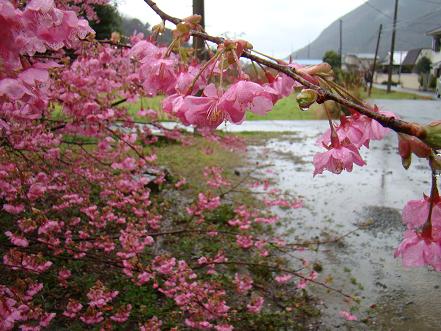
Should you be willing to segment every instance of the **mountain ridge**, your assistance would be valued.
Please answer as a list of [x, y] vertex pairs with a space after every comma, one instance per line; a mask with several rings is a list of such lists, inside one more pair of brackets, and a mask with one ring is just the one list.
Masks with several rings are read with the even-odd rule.
[[[380, 24], [384, 24], [379, 53], [381, 57], [385, 56], [390, 49], [394, 4], [395, 0], [370, 0], [340, 18], [343, 20], [343, 54], [354, 53], [374, 53]], [[431, 48], [431, 38], [424, 33], [441, 25], [441, 0], [400, 0], [398, 10], [396, 51], [404, 51], [417, 48]], [[326, 51], [331, 50], [339, 51], [339, 19], [332, 23], [311, 43], [303, 48], [291, 53], [292, 58], [307, 59], [321, 59]]]

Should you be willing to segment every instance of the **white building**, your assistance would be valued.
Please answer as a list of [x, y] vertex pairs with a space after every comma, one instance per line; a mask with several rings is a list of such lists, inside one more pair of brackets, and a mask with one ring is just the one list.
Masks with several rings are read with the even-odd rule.
[[432, 50], [430, 58], [432, 62], [433, 75], [437, 77], [441, 77], [441, 26], [438, 27], [428, 32], [427, 31], [426, 35], [432, 36]]

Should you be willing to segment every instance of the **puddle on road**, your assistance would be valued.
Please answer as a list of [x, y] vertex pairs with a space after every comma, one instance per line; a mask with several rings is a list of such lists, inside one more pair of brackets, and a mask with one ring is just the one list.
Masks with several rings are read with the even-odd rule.
[[396, 137], [392, 135], [380, 142], [372, 142], [370, 151], [361, 153], [369, 166], [362, 168], [355, 166], [353, 173], [337, 175], [326, 173], [313, 179], [312, 157], [321, 148], [313, 145], [323, 128], [321, 124], [314, 129], [308, 129], [268, 141], [264, 145], [249, 146], [249, 156], [251, 160], [271, 164], [271, 171], [263, 170], [265, 176], [273, 179], [277, 187], [294, 195], [303, 196], [305, 208], [288, 212], [277, 212], [286, 220], [279, 233], [289, 233], [289, 241], [309, 240], [329, 234], [334, 237], [340, 236], [367, 222], [367, 226], [344, 239], [340, 244], [324, 246], [316, 253], [301, 253], [311, 261], [321, 261], [324, 270], [320, 275], [322, 280], [330, 274], [333, 278], [332, 286], [357, 295], [362, 299], [360, 312], [355, 313], [362, 319], [367, 316], [367, 309], [375, 304], [374, 326], [365, 327], [362, 323], [351, 322], [346, 324], [338, 315], [339, 310], [347, 308], [342, 297], [316, 288], [326, 305], [323, 316], [323, 329], [378, 330], [439, 330], [441, 323], [441, 279], [439, 273], [424, 268], [416, 269], [405, 269], [399, 260], [393, 258], [394, 249], [400, 242], [404, 227], [401, 222], [401, 209], [408, 200], [421, 199], [422, 193], [430, 190], [430, 170], [424, 161], [415, 159], [410, 170], [406, 171], [402, 168], [400, 159], [396, 151]]

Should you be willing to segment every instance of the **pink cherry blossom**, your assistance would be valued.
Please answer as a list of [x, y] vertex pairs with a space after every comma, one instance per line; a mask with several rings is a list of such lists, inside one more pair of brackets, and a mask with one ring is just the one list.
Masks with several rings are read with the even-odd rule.
[[207, 183], [210, 187], [215, 188], [219, 188], [223, 186], [227, 186], [231, 185], [230, 182], [225, 179], [222, 175], [223, 169], [219, 167], [206, 167], [204, 170], [204, 176], [207, 180]]
[[131, 309], [132, 309], [132, 305], [129, 304], [124, 307], [120, 308], [115, 314], [110, 317], [110, 319], [118, 323], [123, 323], [127, 321], [130, 315]]
[[62, 268], [58, 273], [58, 279], [62, 287], [67, 287], [67, 281], [71, 276], [72, 275], [71, 271], [65, 268]]
[[264, 302], [264, 301], [263, 297], [257, 296], [255, 297], [253, 297], [251, 301], [247, 306], [248, 311], [251, 313], [257, 314], [258, 313], [262, 310]]
[[356, 321], [359, 319], [354, 315], [353, 315], [350, 313], [346, 311], [340, 311], [339, 314], [339, 316], [349, 321]]
[[91, 288], [87, 294], [87, 296], [89, 299], [89, 306], [92, 307], [102, 308], [104, 306], [114, 299], [119, 293], [118, 291], [113, 291], [109, 290], [99, 281], [98, 280], [92, 288]]
[[93, 309], [88, 309], [86, 312], [86, 313], [81, 316], [80, 315], [80, 320], [84, 323], [88, 325], [92, 325], [101, 323], [104, 319], [103, 314], [101, 311], [97, 311]]
[[404, 239], [396, 250], [395, 253], [395, 257], [401, 256], [404, 266], [409, 267], [420, 267], [426, 265], [431, 265], [436, 271], [441, 271], [441, 247], [439, 242], [436, 242], [427, 236], [417, 233], [412, 230], [407, 230], [404, 235]]
[[251, 236], [241, 235], [237, 235], [236, 238], [236, 242], [238, 246], [244, 249], [248, 249], [252, 247], [253, 245], [254, 244]]
[[246, 275], [243, 275], [243, 276], [237, 273], [236, 273], [234, 278], [234, 282], [236, 286], [236, 290], [238, 293], [243, 294], [247, 293], [248, 291], [252, 289], [253, 281], [251, 277]]
[[273, 103], [276, 103], [280, 98], [290, 96], [294, 90], [294, 86], [298, 86], [298, 84], [290, 77], [283, 73], [279, 73], [271, 83], [263, 85], [267, 90], [267, 91], [271, 93]]
[[[365, 135], [364, 131], [366, 123], [362, 120], [360, 116], [355, 115], [348, 117], [342, 115], [340, 124], [335, 129], [336, 132], [340, 141], [347, 139], [355, 146], [359, 148], [363, 145], [368, 145], [369, 140]], [[317, 141], [319, 145], [329, 145], [331, 142], [331, 129], [328, 129], [321, 138]]]
[[137, 112], [138, 117], [139, 116], [145, 116], [151, 118], [152, 120], [156, 120], [158, 117], [158, 112], [152, 109], [143, 109]]
[[63, 315], [69, 318], [75, 318], [78, 312], [80, 312], [83, 307], [83, 305], [77, 301], [70, 299], [67, 305], [66, 309], [63, 313]]
[[56, 317], [56, 313], [44, 313], [39, 322], [39, 326], [44, 327], [44, 328], [48, 327], [51, 321]]
[[276, 282], [280, 284], [283, 284], [289, 282], [293, 277], [292, 275], [288, 274], [282, 274], [284, 275], [279, 275], [275, 277]]
[[43, 289], [43, 284], [41, 283], [37, 283], [35, 284], [30, 284], [27, 289], [25, 295], [25, 299], [26, 301], [30, 301], [34, 295], [35, 296], [38, 293]]
[[20, 204], [18, 205], [4, 204], [3, 207], [3, 209], [7, 212], [11, 214], [19, 214], [23, 212], [25, 208], [24, 205]]
[[353, 168], [354, 163], [360, 166], [364, 166], [366, 163], [362, 159], [359, 153], [357, 148], [351, 143], [347, 140], [343, 140], [337, 147], [331, 147], [328, 151], [323, 153], [319, 153], [315, 155], [313, 161], [315, 168], [314, 172], [314, 176], [318, 174], [322, 174], [325, 169], [336, 174], [340, 174], [344, 170], [351, 172]]
[[242, 122], [244, 118], [246, 109], [260, 115], [264, 115], [272, 109], [273, 105], [271, 94], [266, 91], [262, 86], [256, 83], [248, 81], [242, 81], [242, 80], [230, 86], [224, 94], [222, 100], [221, 107], [227, 111], [229, 115], [229, 120], [234, 123], [238, 124]]
[[[372, 119], [365, 116], [362, 117], [365, 123], [364, 131], [365, 133], [365, 138], [363, 139], [370, 140], [380, 140], [382, 139], [389, 133], [390, 129], [388, 128], [383, 127], [380, 123], [375, 120]], [[399, 119], [399, 117], [395, 114], [391, 112], [379, 110], [377, 106], [375, 106], [374, 111], [391, 118]]]
[[216, 331], [233, 331], [233, 326], [227, 324], [223, 324], [221, 325], [216, 325], [215, 328]]
[[185, 120], [190, 124], [201, 127], [216, 128], [227, 118], [227, 114], [224, 110], [220, 108], [220, 100], [222, 93], [216, 88], [214, 84], [210, 84], [206, 86], [201, 97], [193, 96], [184, 97], [180, 108], [184, 112]]
[[160, 320], [155, 316], [148, 321], [142, 325], [140, 325], [140, 331], [161, 331], [162, 321]]
[[6, 230], [5, 234], [9, 239], [13, 245], [21, 247], [28, 247], [29, 245], [29, 243], [27, 239], [23, 237], [12, 233], [13, 232], [7, 231]]
[[[407, 225], [409, 229], [415, 229], [423, 226], [428, 220], [430, 205], [430, 198], [426, 197], [421, 200], [412, 200], [407, 203], [404, 208], [402, 214], [403, 222]], [[433, 226], [437, 227], [441, 227], [441, 207], [439, 203], [434, 203], [431, 216], [431, 221]]]

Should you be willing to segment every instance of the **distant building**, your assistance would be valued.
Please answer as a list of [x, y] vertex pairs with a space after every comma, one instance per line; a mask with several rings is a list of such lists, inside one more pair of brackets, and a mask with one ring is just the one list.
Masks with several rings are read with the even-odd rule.
[[375, 54], [371, 53], [356, 53], [352, 54], [346, 54], [343, 59], [342, 69], [346, 71], [353, 71], [362, 72], [362, 73], [371, 71], [374, 62]]
[[430, 59], [432, 58], [432, 53], [433, 53], [431, 49], [423, 49], [419, 48], [421, 49], [413, 49], [408, 51], [406, 56], [401, 65], [401, 73], [411, 73], [416, 72], [416, 64], [422, 59], [420, 58], [426, 57]]
[[[408, 53], [408, 51], [395, 51], [393, 55], [393, 65], [392, 72], [394, 73], [398, 73], [402, 70], [402, 65]], [[381, 61], [380, 66], [379, 66], [384, 73], [388, 72], [388, 68], [389, 68], [391, 52], [388, 52], [388, 53], [385, 58]]]
[[432, 51], [431, 58], [430, 58], [432, 62], [432, 74], [436, 77], [440, 77], [441, 73], [441, 26], [438, 27], [428, 32], [425, 34], [432, 37]]

